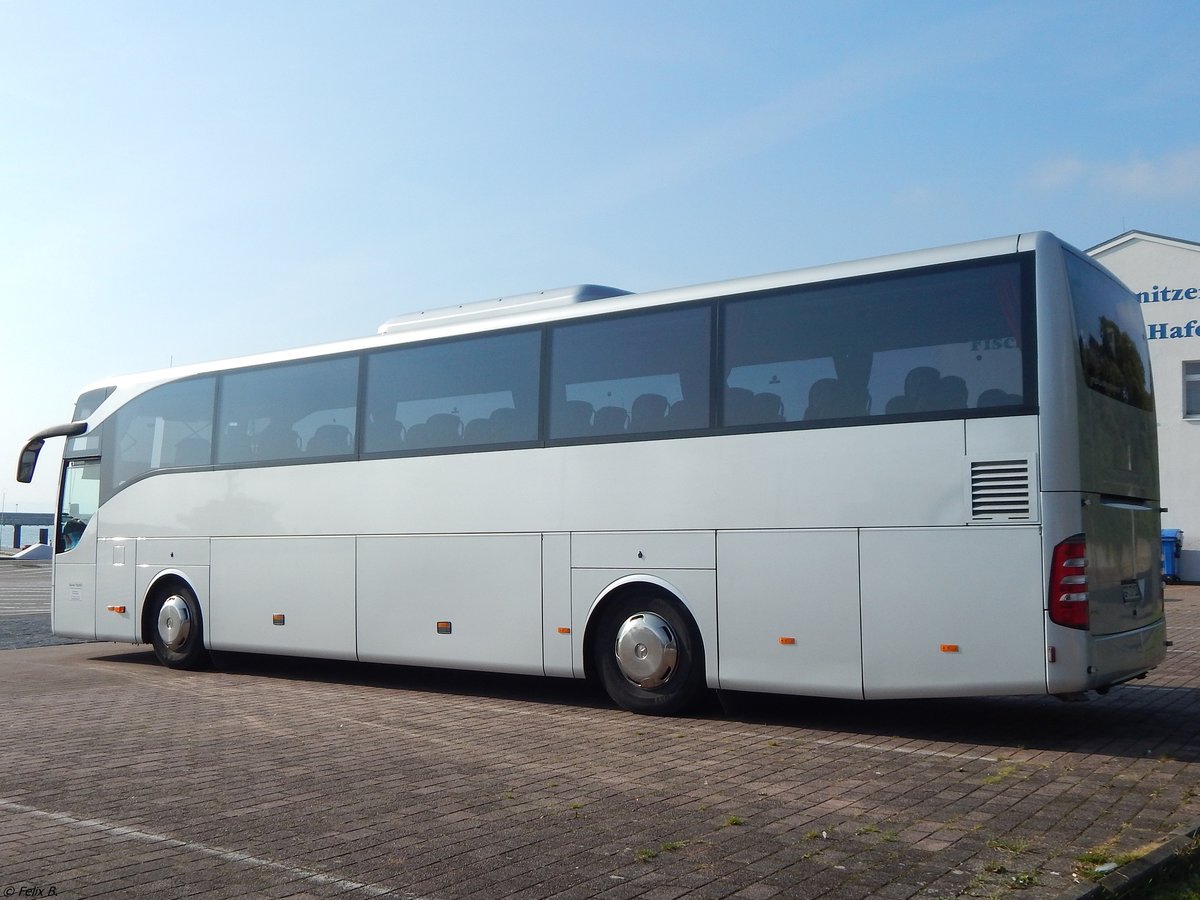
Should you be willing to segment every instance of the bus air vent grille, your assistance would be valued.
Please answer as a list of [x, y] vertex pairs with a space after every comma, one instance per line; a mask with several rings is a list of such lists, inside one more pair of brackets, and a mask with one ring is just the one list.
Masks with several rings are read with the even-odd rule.
[[972, 516], [973, 520], [1028, 519], [1031, 513], [1030, 490], [1030, 468], [1028, 459], [971, 461], [971, 500]]

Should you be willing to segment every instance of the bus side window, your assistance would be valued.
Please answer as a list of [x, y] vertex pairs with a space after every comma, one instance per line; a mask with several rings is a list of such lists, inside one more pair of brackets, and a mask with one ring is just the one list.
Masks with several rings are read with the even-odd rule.
[[105, 426], [105, 455], [108, 472], [103, 488], [104, 500], [146, 473], [166, 468], [210, 465], [213, 428], [213, 400], [216, 380], [212, 375], [165, 384], [152, 389], [133, 399], [118, 411], [111, 426]]
[[[575, 439], [589, 435], [600, 437], [647, 435], [708, 426], [709, 419], [709, 378], [711, 309], [705, 305], [611, 316], [588, 321], [561, 323], [551, 329], [551, 396], [549, 437], [553, 439]], [[590, 413], [590, 428], [584, 425]]]
[[[218, 464], [295, 461], [309, 456], [348, 457], [354, 452], [353, 426], [356, 418], [359, 370], [358, 357], [340, 356], [231, 372], [224, 375], [220, 401], [219, 421], [224, 423], [218, 438]], [[323, 429], [333, 429], [340, 439], [331, 440]]]
[[370, 454], [455, 450], [462, 447], [511, 444], [536, 440], [541, 334], [537, 329], [511, 333], [461, 338], [425, 345], [396, 347], [368, 354], [366, 374], [366, 407], [373, 412], [365, 425], [364, 452]]

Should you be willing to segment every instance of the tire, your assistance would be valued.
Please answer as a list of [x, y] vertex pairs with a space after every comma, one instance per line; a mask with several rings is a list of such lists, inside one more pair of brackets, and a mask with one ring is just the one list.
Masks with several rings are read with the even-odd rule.
[[156, 595], [148, 624], [155, 653], [160, 662], [169, 668], [190, 670], [204, 667], [209, 659], [203, 640], [203, 624], [199, 604], [193, 592], [185, 585], [175, 585], [164, 589]]
[[607, 604], [601, 612], [592, 649], [592, 664], [607, 693], [618, 706], [632, 712], [654, 715], [673, 715], [686, 710], [697, 700], [705, 685], [702, 644], [697, 629], [690, 617], [677, 602], [662, 596], [648, 593], [622, 597]]

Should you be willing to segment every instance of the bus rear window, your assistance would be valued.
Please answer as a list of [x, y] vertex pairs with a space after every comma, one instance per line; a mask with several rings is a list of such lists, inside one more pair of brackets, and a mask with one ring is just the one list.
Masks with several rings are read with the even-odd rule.
[[1154, 408], [1148, 349], [1141, 312], [1131, 293], [1112, 277], [1072, 253], [1065, 256], [1076, 323], [1081, 362], [1086, 385], [1094, 391], [1139, 409], [1150, 411]]

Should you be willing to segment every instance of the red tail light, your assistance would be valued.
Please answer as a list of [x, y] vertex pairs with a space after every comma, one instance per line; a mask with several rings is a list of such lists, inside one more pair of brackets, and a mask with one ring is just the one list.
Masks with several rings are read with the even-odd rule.
[[1089, 605], [1086, 546], [1086, 540], [1084, 534], [1077, 534], [1059, 543], [1054, 549], [1049, 588], [1049, 614], [1052, 622], [1069, 628], [1084, 629], [1089, 628]]

